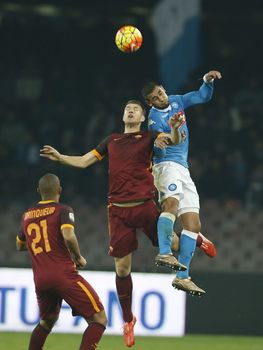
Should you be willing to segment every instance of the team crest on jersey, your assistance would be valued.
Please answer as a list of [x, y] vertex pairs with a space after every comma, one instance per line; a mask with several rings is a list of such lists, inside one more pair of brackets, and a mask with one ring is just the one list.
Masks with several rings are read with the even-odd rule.
[[177, 189], [177, 185], [173, 183], [169, 185], [168, 188], [170, 191], [175, 191]]
[[149, 119], [148, 123], [148, 127], [149, 126], [153, 124], [156, 124], [156, 122], [151, 119]]
[[171, 104], [172, 108], [178, 109], [179, 106], [177, 102], [172, 102]]

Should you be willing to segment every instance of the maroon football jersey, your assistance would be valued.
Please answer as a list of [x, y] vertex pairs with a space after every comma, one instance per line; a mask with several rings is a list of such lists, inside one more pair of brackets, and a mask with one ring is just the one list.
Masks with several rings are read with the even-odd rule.
[[151, 171], [151, 159], [154, 141], [158, 134], [145, 131], [146, 132], [126, 133], [115, 133], [109, 136], [100, 143], [93, 151], [93, 152], [100, 161], [107, 154], [109, 162], [109, 191], [108, 196], [109, 202], [129, 202], [154, 198], [156, 190], [154, 184], [153, 177]]
[[32, 261], [35, 283], [42, 277], [47, 277], [60, 272], [71, 271], [75, 270], [75, 268], [69, 252], [65, 244], [61, 231], [62, 227], [74, 227], [74, 215], [73, 210], [69, 207], [54, 201], [40, 201], [39, 203], [29, 209], [23, 214], [20, 231], [17, 238], [22, 241], [26, 241], [27, 247]]

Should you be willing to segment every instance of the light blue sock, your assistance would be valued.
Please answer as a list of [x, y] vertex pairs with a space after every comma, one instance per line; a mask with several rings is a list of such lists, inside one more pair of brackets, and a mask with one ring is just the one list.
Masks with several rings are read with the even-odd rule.
[[180, 248], [178, 257], [178, 261], [182, 264], [186, 266], [187, 266], [187, 270], [183, 271], [178, 271], [175, 275], [179, 278], [188, 278], [189, 276], [189, 271], [190, 263], [194, 254], [194, 253], [196, 246], [196, 242], [197, 234], [193, 232], [187, 230], [183, 230], [180, 237]]
[[158, 236], [159, 248], [159, 254], [163, 255], [172, 253], [171, 248], [173, 231], [173, 227], [175, 219], [175, 216], [172, 214], [167, 212], [163, 212], [159, 217], [157, 225]]

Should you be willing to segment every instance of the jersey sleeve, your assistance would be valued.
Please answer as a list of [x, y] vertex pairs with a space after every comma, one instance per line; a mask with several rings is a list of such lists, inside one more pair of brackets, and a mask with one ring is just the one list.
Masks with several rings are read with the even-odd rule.
[[63, 206], [61, 209], [61, 214], [60, 229], [66, 228], [69, 227], [74, 228], [74, 221], [75, 223], [74, 213], [72, 208], [67, 206]]
[[97, 157], [98, 160], [102, 160], [104, 157], [108, 155], [108, 144], [111, 138], [111, 136], [107, 136], [102, 142], [100, 142], [98, 146], [92, 150], [93, 154]]
[[189, 107], [193, 105], [205, 103], [211, 100], [213, 93], [213, 82], [209, 83], [203, 83], [199, 89], [198, 91], [193, 91], [183, 95], [177, 95], [178, 98], [180, 98], [184, 109]]

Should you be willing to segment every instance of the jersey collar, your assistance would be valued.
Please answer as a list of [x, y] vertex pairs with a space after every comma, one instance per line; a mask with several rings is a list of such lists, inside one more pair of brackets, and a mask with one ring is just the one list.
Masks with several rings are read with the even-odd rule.
[[152, 109], [153, 109], [160, 112], [165, 112], [163, 113], [171, 111], [172, 108], [170, 104], [167, 108], [163, 109], [158, 109], [153, 106]]
[[45, 201], [39, 201], [38, 204], [44, 204], [53, 203], [56, 201], [54, 200], [47, 200]]

